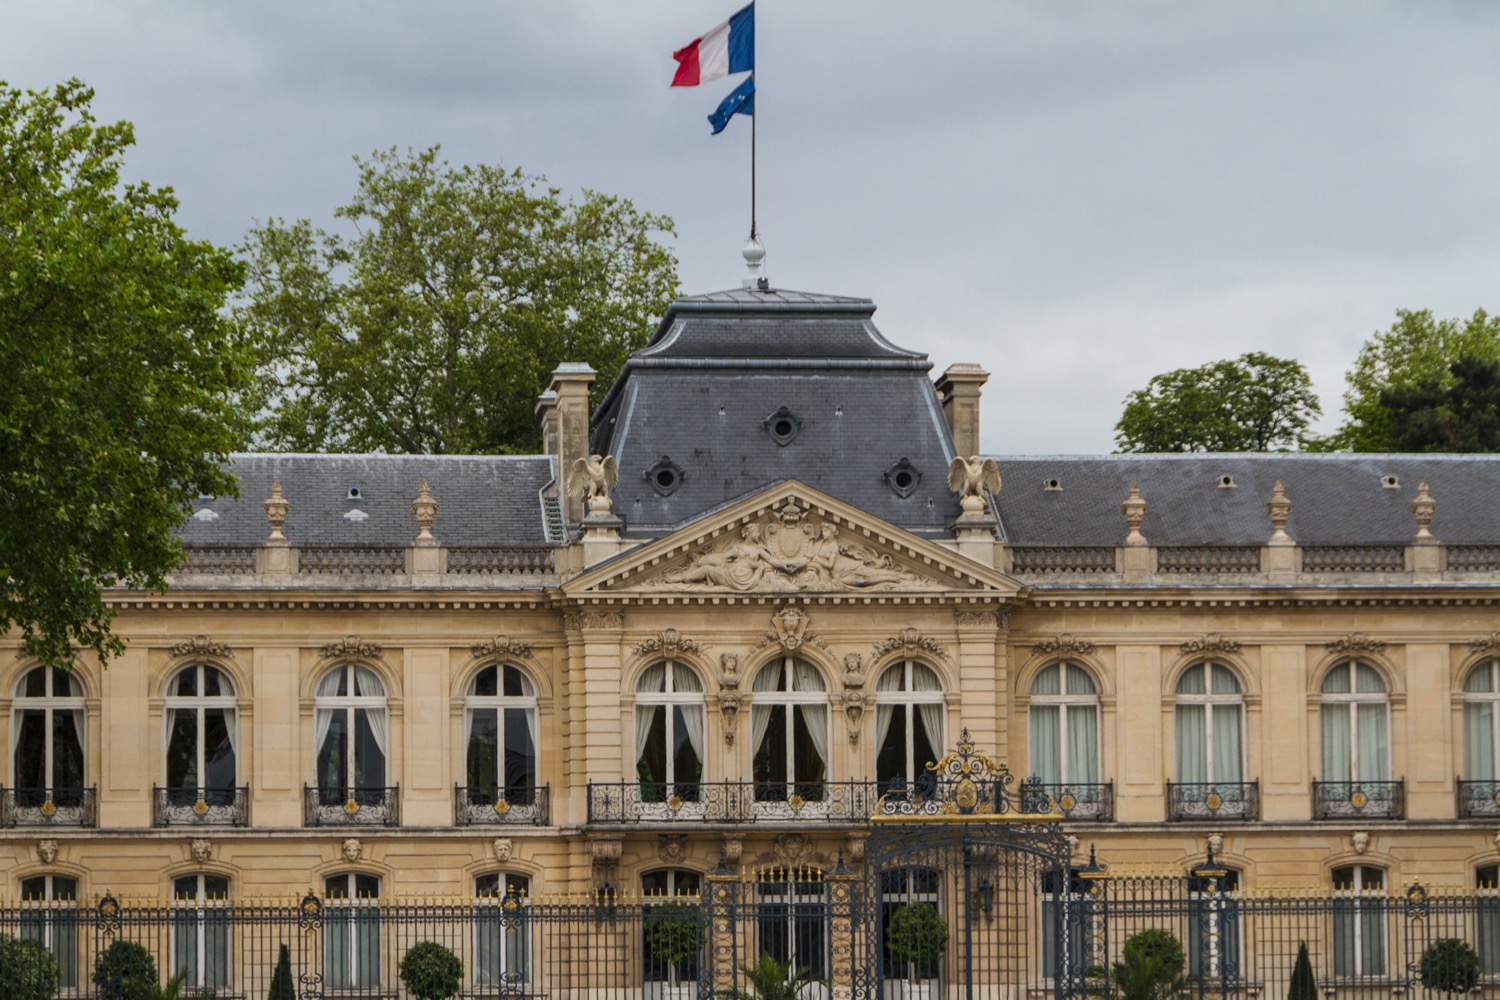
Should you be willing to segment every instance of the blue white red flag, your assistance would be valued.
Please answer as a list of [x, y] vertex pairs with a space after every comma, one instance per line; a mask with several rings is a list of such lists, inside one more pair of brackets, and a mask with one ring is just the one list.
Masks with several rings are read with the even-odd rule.
[[713, 28], [674, 53], [673, 57], [679, 64], [671, 86], [694, 86], [734, 73], [754, 71], [754, 6], [753, 2], [736, 13], [727, 21]]

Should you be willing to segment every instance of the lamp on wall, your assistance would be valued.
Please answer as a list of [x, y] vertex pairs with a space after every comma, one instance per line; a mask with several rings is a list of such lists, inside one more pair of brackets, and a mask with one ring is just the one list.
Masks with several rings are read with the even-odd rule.
[[991, 916], [994, 899], [994, 885], [988, 877], [981, 877], [978, 882], [973, 892], [973, 898], [979, 912], [986, 917]]

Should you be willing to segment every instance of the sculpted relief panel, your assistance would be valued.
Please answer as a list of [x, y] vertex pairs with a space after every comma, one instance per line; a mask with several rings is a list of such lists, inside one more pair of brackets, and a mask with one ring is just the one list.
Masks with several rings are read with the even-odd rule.
[[890, 555], [840, 537], [840, 528], [790, 501], [777, 509], [773, 518], [744, 525], [738, 537], [709, 550], [691, 554], [686, 564], [645, 582], [647, 588], [666, 589], [687, 585], [697, 589], [749, 592], [865, 591], [904, 589], [940, 589], [942, 585], [895, 562]]

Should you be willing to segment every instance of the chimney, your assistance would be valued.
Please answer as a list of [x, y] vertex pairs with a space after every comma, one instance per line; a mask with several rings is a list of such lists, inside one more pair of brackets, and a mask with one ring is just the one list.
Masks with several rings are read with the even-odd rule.
[[589, 439], [589, 390], [596, 378], [596, 372], [586, 363], [562, 363], [553, 373], [550, 388], [539, 396], [535, 410], [540, 420], [545, 454], [556, 457], [558, 468], [558, 494], [562, 499], [565, 523], [577, 525], [583, 518], [583, 500], [570, 495], [567, 480], [574, 460], [588, 455]]
[[956, 454], [966, 458], [981, 454], [979, 430], [980, 426], [979, 404], [982, 386], [987, 382], [990, 374], [977, 364], [953, 364], [937, 379], [936, 388], [941, 395], [942, 407], [952, 436]]

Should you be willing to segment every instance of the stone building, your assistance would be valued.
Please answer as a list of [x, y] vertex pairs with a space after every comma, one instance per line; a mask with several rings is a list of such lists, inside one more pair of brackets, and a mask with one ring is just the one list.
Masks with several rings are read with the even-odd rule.
[[188, 558], [167, 594], [110, 592], [128, 651], [104, 671], [84, 657], [70, 675], [38, 669], [13, 635], [0, 640], [0, 729], [6, 749], [0, 863], [8, 895], [63, 899], [111, 892], [136, 896], [420, 893], [693, 891], [718, 858], [742, 867], [857, 865], [879, 797], [908, 794], [963, 730], [1019, 779], [1034, 776], [1073, 839], [1116, 865], [1191, 865], [1211, 845], [1241, 887], [1493, 881], [1500, 858], [1500, 612], [1500, 460], [1488, 456], [1204, 455], [993, 457], [1004, 485], [953, 459], [980, 455], [979, 404], [989, 373], [956, 363], [934, 380], [928, 356], [884, 339], [868, 300], [753, 288], [678, 300], [591, 417], [587, 366], [563, 365], [537, 403], [546, 453], [533, 456], [239, 455], [240, 498], [200, 497], [184, 530]]

